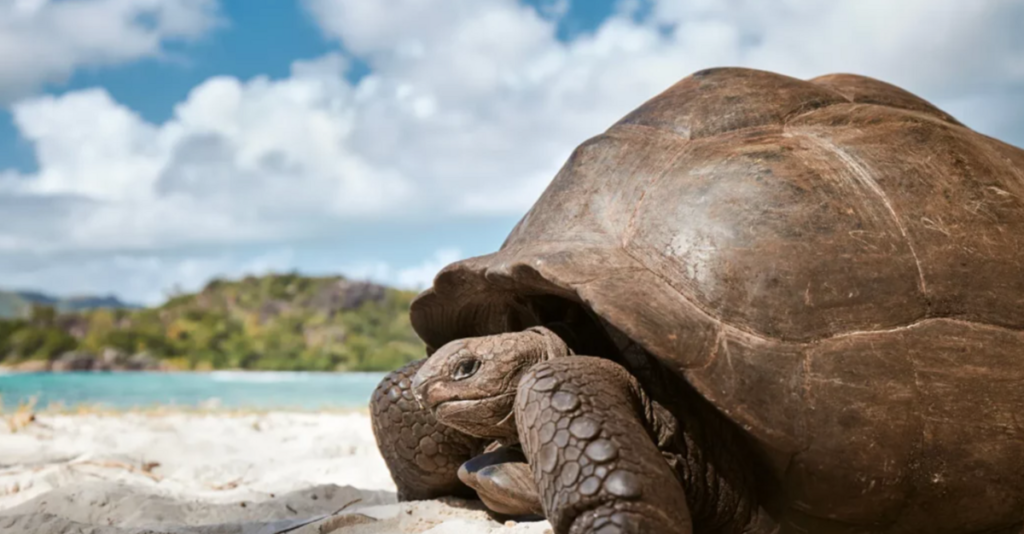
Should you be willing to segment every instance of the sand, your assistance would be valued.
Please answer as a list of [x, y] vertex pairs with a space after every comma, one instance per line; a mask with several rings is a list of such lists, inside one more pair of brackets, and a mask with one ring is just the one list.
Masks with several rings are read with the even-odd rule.
[[550, 533], [548, 522], [498, 523], [475, 502], [450, 499], [397, 504], [393, 484], [375, 444], [366, 413], [320, 414], [298, 413], [239, 414], [178, 412], [68, 415], [36, 414], [36, 420], [16, 430], [0, 423], [0, 533], [35, 533], [132, 534], [153, 533], [238, 534], [385, 533]]

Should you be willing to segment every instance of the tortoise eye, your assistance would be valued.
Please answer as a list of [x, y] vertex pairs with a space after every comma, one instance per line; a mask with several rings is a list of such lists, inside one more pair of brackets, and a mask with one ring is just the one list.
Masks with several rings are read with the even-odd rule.
[[458, 363], [452, 375], [453, 379], [460, 380], [473, 376], [479, 369], [480, 365], [480, 361], [476, 359], [467, 359]]

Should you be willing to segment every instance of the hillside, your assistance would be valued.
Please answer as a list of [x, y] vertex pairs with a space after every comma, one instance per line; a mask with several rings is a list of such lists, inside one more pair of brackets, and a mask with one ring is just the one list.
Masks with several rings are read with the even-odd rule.
[[100, 308], [121, 309], [136, 309], [140, 306], [122, 302], [114, 296], [84, 296], [65, 298], [56, 297], [33, 291], [0, 291], [0, 318], [12, 319], [17, 318], [28, 318], [34, 305], [50, 306], [61, 312], [68, 312], [83, 311]]
[[388, 370], [424, 355], [424, 347], [409, 325], [408, 308], [415, 293], [337, 277], [306, 277], [294, 274], [278, 274], [232, 281], [214, 280], [198, 293], [176, 296], [160, 307], [139, 309], [96, 309], [63, 312], [51, 306], [35, 304], [26, 318], [0, 320], [0, 364], [25, 368], [61, 370], [80, 369], [167, 369], [190, 370], [225, 369], [303, 370]]

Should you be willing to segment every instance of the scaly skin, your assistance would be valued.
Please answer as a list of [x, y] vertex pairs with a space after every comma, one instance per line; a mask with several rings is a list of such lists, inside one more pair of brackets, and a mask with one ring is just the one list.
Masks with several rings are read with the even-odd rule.
[[403, 501], [428, 499], [444, 496], [472, 497], [474, 492], [460, 481], [457, 473], [461, 464], [483, 451], [486, 442], [439, 423], [430, 411], [420, 406], [413, 396], [411, 389], [412, 378], [426, 360], [421, 360], [409, 364], [387, 375], [376, 388], [371, 401], [371, 415], [373, 430], [378, 446], [398, 489], [398, 498]]
[[570, 357], [548, 361], [532, 366], [519, 383], [516, 406], [516, 418], [524, 451], [529, 460], [547, 516], [558, 534], [622, 534], [643, 533], [692, 534], [692, 527], [686, 496], [680, 483], [656, 445], [646, 424], [645, 413], [649, 404], [633, 378], [621, 366], [604, 359], [588, 357]]
[[[524, 465], [481, 455], [463, 467], [463, 478], [492, 509], [522, 512], [542, 508], [558, 534], [604, 534], [612, 532], [662, 532], [670, 534], [770, 534], [777, 531], [777, 522], [760, 508], [755, 465], [738, 432], [697, 395], [668, 380], [667, 370], [637, 365], [641, 379], [607, 357], [575, 356], [552, 330], [535, 326], [525, 331], [457, 340], [442, 347], [417, 372], [412, 385], [415, 397], [443, 423], [468, 434], [513, 445], [519, 443], [529, 464], [529, 477]], [[624, 345], [626, 360], [641, 362], [645, 356]]]
[[[519, 438], [513, 415], [516, 387], [521, 377], [534, 364], [548, 359], [568, 356], [571, 352], [563, 340], [547, 328], [536, 327], [519, 332], [462, 339], [448, 343], [436, 351], [416, 374], [412, 384], [415, 393], [424, 405], [429, 407], [442, 423], [474, 436], [507, 442], [517, 442]], [[470, 373], [460, 377], [460, 366], [474, 362], [478, 365]]]

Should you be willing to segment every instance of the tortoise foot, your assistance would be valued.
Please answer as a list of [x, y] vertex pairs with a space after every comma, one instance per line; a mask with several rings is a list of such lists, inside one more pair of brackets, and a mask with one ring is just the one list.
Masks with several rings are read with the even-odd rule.
[[480, 455], [466, 462], [459, 468], [458, 475], [461, 481], [475, 490], [488, 509], [495, 513], [525, 519], [543, 516], [543, 511], [530, 468], [522, 451], [516, 448], [502, 447], [496, 450]]
[[371, 401], [371, 417], [374, 434], [380, 451], [397, 487], [399, 500], [419, 500], [447, 496], [472, 497], [474, 492], [460, 481], [457, 473], [459, 466], [484, 449], [484, 441], [440, 424], [429, 410], [422, 407], [413, 397], [411, 387], [412, 378], [425, 359], [409, 364], [387, 375], [374, 391]]
[[645, 414], [650, 402], [633, 377], [622, 367], [608, 360], [588, 357], [565, 357], [537, 364], [527, 372], [519, 383], [515, 413], [524, 452], [529, 461], [546, 515], [557, 534], [661, 533], [666, 534], [692, 534], [692, 523], [684, 490], [651, 436]]
[[636, 534], [659, 533], [684, 533], [691, 534], [688, 526], [682, 529], [682, 525], [669, 523], [663, 515], [643, 505], [624, 504], [622, 505], [605, 505], [598, 508], [584, 512], [574, 521], [568, 533], [573, 534]]

